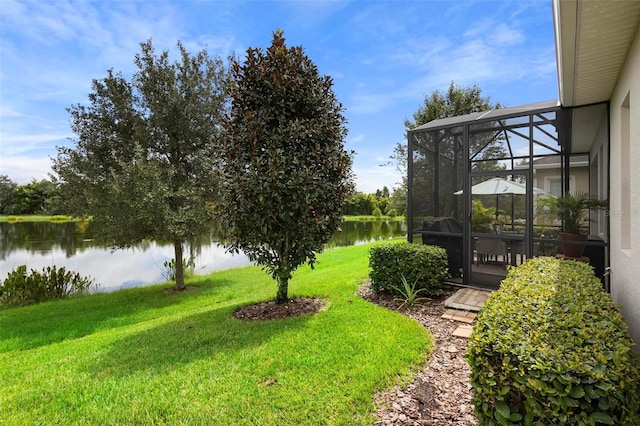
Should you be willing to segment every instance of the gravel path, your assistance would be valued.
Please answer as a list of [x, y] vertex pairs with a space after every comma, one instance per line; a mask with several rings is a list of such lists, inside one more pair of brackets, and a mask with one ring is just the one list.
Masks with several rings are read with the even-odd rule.
[[[412, 383], [402, 388], [398, 387], [376, 397], [376, 402], [380, 407], [377, 413], [377, 425], [447, 425], [466, 426], [478, 424], [471, 401], [473, 391], [469, 381], [470, 368], [464, 357], [468, 339], [453, 336], [452, 332], [462, 323], [440, 318], [445, 311], [444, 302], [453, 291], [448, 291], [440, 298], [431, 300], [402, 313], [418, 321], [433, 334], [435, 342], [434, 349], [425, 368], [417, 372]], [[358, 289], [358, 295], [381, 306], [396, 310], [401, 303], [394, 300], [390, 295], [377, 295], [370, 290], [369, 283], [365, 283]]]

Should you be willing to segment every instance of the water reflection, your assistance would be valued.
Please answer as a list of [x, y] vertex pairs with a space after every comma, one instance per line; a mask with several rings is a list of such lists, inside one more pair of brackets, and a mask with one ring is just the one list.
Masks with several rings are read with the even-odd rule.
[[[172, 245], [156, 242], [147, 242], [130, 249], [112, 251], [109, 247], [100, 246], [93, 238], [90, 225], [86, 222], [51, 223], [47, 222], [31, 222], [27, 223], [0, 223], [0, 280], [6, 279], [7, 274], [21, 264], [26, 264], [28, 269], [40, 270], [44, 267], [54, 265], [68, 269], [93, 278], [102, 291], [109, 291], [163, 281], [165, 270], [163, 263], [172, 259], [174, 253]], [[327, 247], [349, 246], [377, 240], [406, 236], [406, 227], [403, 221], [362, 221], [360, 222], [343, 222], [340, 231], [335, 233]], [[196, 273], [201, 274], [234, 267], [247, 266], [250, 262], [246, 256], [228, 254], [217, 242], [217, 237], [213, 234], [203, 236], [186, 248], [186, 252], [194, 256], [196, 264]]]

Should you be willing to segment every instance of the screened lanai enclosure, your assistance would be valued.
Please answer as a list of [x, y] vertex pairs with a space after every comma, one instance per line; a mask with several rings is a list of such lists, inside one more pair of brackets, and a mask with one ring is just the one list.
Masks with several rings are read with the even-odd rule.
[[[534, 256], [562, 256], [557, 237], [561, 223], [544, 216], [540, 201], [544, 197], [562, 196], [566, 192], [585, 191], [602, 198], [608, 198], [608, 124], [607, 103], [578, 108], [562, 108], [556, 100], [518, 107], [507, 108], [432, 121], [408, 132], [408, 241], [440, 245], [447, 250], [451, 281], [466, 285], [496, 288], [506, 275], [508, 265], [518, 265]], [[607, 215], [601, 212], [593, 214], [585, 232], [589, 234], [585, 259], [594, 265], [597, 275], [603, 277], [608, 263], [606, 246], [608, 235]]]

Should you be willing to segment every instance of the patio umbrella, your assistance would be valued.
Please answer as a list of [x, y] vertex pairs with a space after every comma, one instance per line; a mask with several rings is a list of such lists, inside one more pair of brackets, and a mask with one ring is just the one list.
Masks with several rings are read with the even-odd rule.
[[[471, 191], [473, 195], [496, 195], [496, 219], [498, 216], [498, 196], [505, 194], [526, 194], [526, 186], [525, 184], [496, 177], [471, 186]], [[542, 195], [546, 193], [543, 189], [533, 187], [533, 195]], [[464, 194], [462, 189], [453, 193], [456, 195]], [[512, 206], [512, 222], [513, 220], [513, 204]]]

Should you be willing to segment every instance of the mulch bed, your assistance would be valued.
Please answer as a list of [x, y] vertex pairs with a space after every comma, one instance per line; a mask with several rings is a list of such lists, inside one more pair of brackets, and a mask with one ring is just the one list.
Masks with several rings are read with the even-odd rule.
[[316, 313], [322, 311], [326, 305], [322, 300], [314, 298], [294, 298], [285, 303], [278, 304], [273, 301], [269, 301], [245, 306], [236, 310], [233, 315], [236, 319], [245, 320], [265, 321], [270, 320], [287, 318]]
[[[444, 302], [454, 291], [450, 289], [437, 299], [430, 299], [410, 310], [399, 311], [422, 324], [434, 337], [434, 347], [426, 366], [415, 374], [413, 382], [407, 386], [396, 388], [376, 396], [375, 403], [380, 407], [376, 413], [378, 425], [446, 425], [469, 426], [478, 424], [471, 401], [473, 391], [469, 380], [470, 368], [464, 357], [468, 339], [453, 336], [452, 333], [461, 323], [441, 317], [445, 310]], [[395, 300], [391, 295], [372, 293], [368, 282], [358, 289], [358, 295], [371, 302], [396, 311], [402, 302]]]

